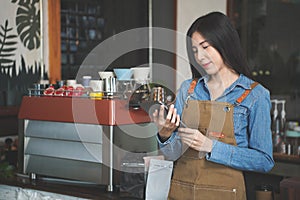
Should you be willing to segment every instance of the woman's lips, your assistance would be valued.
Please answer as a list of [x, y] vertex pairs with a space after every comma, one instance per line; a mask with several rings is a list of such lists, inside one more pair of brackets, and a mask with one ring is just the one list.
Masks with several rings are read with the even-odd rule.
[[201, 65], [204, 69], [208, 68], [208, 67], [211, 63], [212, 62], [208, 62], [206, 63], [202, 63], [202, 65]]

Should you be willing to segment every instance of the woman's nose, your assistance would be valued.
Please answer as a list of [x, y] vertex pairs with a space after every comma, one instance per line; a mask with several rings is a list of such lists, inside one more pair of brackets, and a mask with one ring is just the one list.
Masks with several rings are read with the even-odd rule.
[[199, 61], [203, 59], [204, 58], [206, 54], [204, 50], [200, 48], [199, 48], [196, 55], [197, 56], [197, 60], [199, 60]]

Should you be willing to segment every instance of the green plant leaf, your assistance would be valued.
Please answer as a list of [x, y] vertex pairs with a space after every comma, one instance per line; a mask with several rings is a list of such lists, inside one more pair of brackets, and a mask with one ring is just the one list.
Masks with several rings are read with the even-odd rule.
[[39, 1], [33, 0], [29, 0], [27, 1], [20, 1], [18, 5], [16, 21], [17, 27], [17, 31], [20, 38], [25, 47], [26, 47], [30, 50], [35, 49], [40, 47], [40, 11], [36, 9], [36, 5], [34, 5], [39, 3]]
[[9, 35], [5, 38], [9, 39], [13, 39], [17, 38], [17, 35]]
[[17, 42], [16, 40], [17, 36], [13, 34], [8, 33], [13, 30], [11, 29], [13, 28], [9, 28], [8, 23], [8, 19], [7, 21], [6, 19], [4, 27], [3, 25], [1, 25], [0, 36], [0, 69], [6, 67], [4, 68], [10, 67], [13, 65], [14, 61], [14, 52], [16, 49]]
[[4, 48], [3, 47], [2, 52], [11, 52], [16, 50], [16, 48]]
[[4, 64], [8, 64], [12, 62], [12, 61], [13, 60], [9, 59], [0, 58], [0, 63]]
[[13, 41], [9, 42], [5, 42], [5, 45], [9, 45], [8, 46], [17, 44], [17, 42], [16, 41]]
[[[16, 55], [14, 54], [0, 54], [0, 57], [9, 57]], [[2, 58], [0, 58], [0, 59], [1, 59]]]
[[0, 176], [1, 180], [3, 178], [9, 178], [13, 176], [14, 174], [14, 167], [8, 164], [10, 163], [7, 162], [2, 162], [4, 163], [0, 163]]

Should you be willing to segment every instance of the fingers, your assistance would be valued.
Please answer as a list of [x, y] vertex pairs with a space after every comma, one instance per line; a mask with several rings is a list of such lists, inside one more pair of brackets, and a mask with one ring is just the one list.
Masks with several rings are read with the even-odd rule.
[[156, 109], [152, 114], [152, 121], [155, 123], [159, 122], [158, 121], [158, 110]]
[[173, 104], [169, 107], [169, 110], [166, 117], [166, 124], [168, 124], [173, 130], [173, 128], [177, 128], [179, 126], [180, 122], [180, 117], [177, 113], [177, 109], [175, 108]]
[[164, 111], [165, 109], [163, 105], [160, 106], [159, 116], [162, 120], [165, 116], [164, 115], [165, 112]]
[[199, 141], [199, 139], [196, 134], [185, 134], [181, 133], [179, 134], [180, 136], [182, 141], [186, 142], [187, 143], [192, 143], [194, 141]]
[[[168, 112], [166, 118], [166, 124], [176, 124], [178, 127], [179, 121], [178, 123], [178, 119], [180, 119], [179, 115], [177, 113], [177, 109], [173, 107], [175, 106], [173, 104], [169, 106]], [[157, 114], [160, 116], [158, 116], [160, 120], [164, 119], [165, 111], [165, 107], [162, 105], [161, 104], [159, 111], [159, 115], [157, 110], [155, 110], [155, 113], [154, 111], [153, 115], [154, 113], [156, 118]]]
[[200, 132], [196, 129], [186, 128], [179, 128], [178, 131], [180, 136], [183, 141], [191, 143], [192, 141], [196, 140], [198, 135], [197, 132]]
[[178, 131], [181, 138], [182, 142], [192, 147], [200, 146], [203, 142], [203, 137], [204, 137], [200, 131], [196, 129], [186, 128], [179, 128]]
[[177, 115], [177, 110], [178, 109], [174, 108], [171, 120], [171, 123], [175, 124], [176, 123], [176, 119], [177, 119], [179, 115]]
[[177, 117], [176, 122], [176, 127], [179, 127], [180, 123], [180, 117], [177, 113], [176, 119]]
[[[167, 109], [166, 108], [166, 107], [162, 105], [159, 108], [159, 110], [155, 110], [152, 115], [153, 120], [156, 125], [158, 126], [159, 130], [163, 130], [165, 131], [172, 132], [179, 126], [180, 122], [180, 117], [177, 113], [177, 109], [175, 108], [173, 104]], [[166, 118], [165, 117], [165, 110], [169, 110], [168, 111]]]
[[153, 117], [157, 117], [158, 115], [158, 110], [156, 108], [152, 115]]
[[191, 128], [178, 128], [178, 132], [182, 133], [191, 134], [197, 134], [199, 132], [200, 134], [199, 130]]
[[169, 108], [168, 115], [167, 113], [166, 119], [171, 120], [172, 116], [174, 116], [174, 106], [172, 103]]

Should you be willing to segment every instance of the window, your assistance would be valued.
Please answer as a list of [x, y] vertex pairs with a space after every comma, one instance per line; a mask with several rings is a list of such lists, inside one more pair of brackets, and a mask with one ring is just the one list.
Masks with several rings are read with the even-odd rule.
[[242, 45], [245, 50], [246, 55], [251, 68], [252, 74], [256, 80], [263, 84], [270, 90], [272, 95], [300, 95], [300, 14], [300, 0], [253, 0], [249, 1], [245, 0], [229, 0], [229, 15], [239, 32], [241, 39]]

